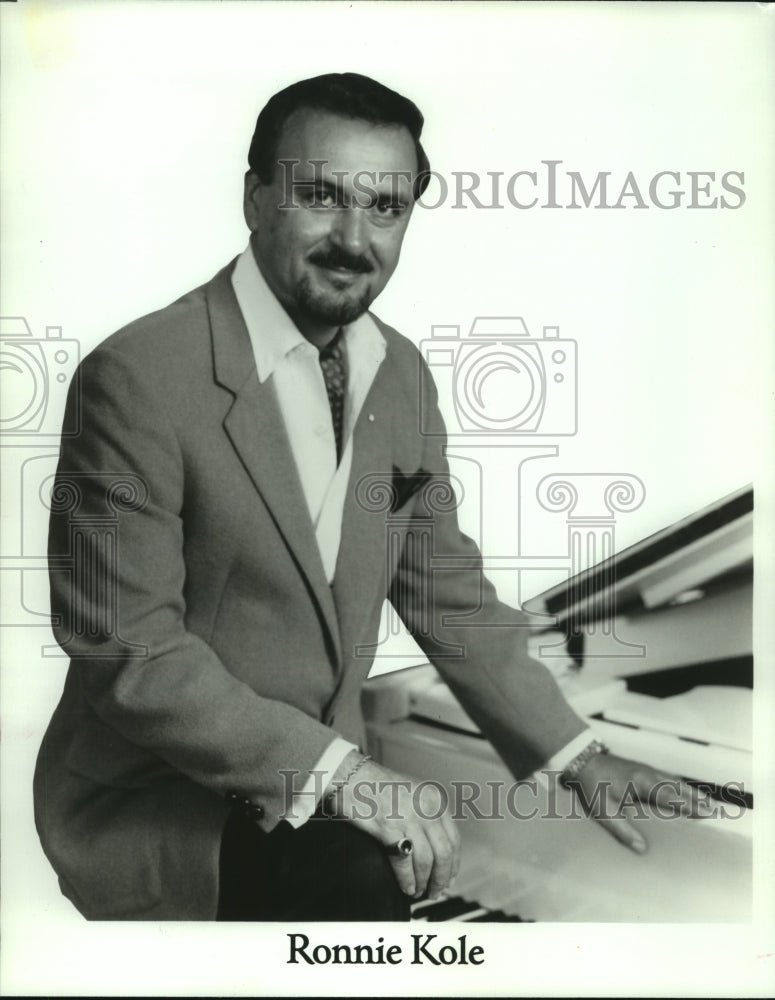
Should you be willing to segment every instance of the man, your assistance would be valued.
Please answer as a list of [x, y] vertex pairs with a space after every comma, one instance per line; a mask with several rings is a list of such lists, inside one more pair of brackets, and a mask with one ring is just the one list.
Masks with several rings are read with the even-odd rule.
[[[547, 670], [527, 657], [522, 618], [501, 604], [482, 574], [479, 552], [458, 529], [432, 381], [412, 344], [367, 311], [393, 273], [427, 162], [420, 141], [423, 118], [413, 103], [364, 76], [334, 74], [294, 84], [271, 99], [259, 117], [250, 150], [244, 202], [250, 247], [208, 284], [112, 336], [86, 358], [70, 391], [68, 407], [81, 407], [81, 434], [63, 442], [52, 505], [50, 536], [52, 612], [58, 641], [72, 659], [65, 689], [41, 748], [35, 783], [37, 826], [64, 892], [89, 919], [407, 919], [411, 899], [443, 891], [459, 867], [459, 840], [453, 823], [427, 787], [419, 805], [414, 784], [365, 757], [359, 694], [371, 662], [357, 651], [375, 640], [383, 599], [388, 595], [430, 659], [515, 773], [553, 759], [591, 795], [603, 778], [620, 791], [631, 778], [645, 798], [661, 775], [606, 754], [562, 698]], [[368, 503], [368, 488], [388, 490], [403, 541], [397, 552], [385, 552], [385, 511]], [[421, 551], [430, 521], [435, 553], [451, 557], [454, 567], [431, 577]], [[606, 820], [612, 832], [636, 850], [645, 847], [625, 820]], [[374, 791], [373, 809], [356, 809], [363, 786]], [[477, 628], [454, 622], [475, 613]]]

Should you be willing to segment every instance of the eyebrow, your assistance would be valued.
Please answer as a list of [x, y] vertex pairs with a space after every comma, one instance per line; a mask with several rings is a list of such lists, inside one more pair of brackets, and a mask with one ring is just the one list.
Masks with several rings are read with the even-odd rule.
[[[388, 190], [380, 191], [369, 182], [366, 186], [367, 190], [359, 189], [354, 192], [352, 197], [356, 201], [364, 198], [367, 193], [373, 195], [370, 204], [390, 204], [403, 208], [409, 205], [411, 198], [407, 197], [396, 196], [391, 183]], [[315, 193], [330, 193], [336, 196], [336, 204], [345, 204], [345, 193], [339, 177], [334, 181], [318, 177], [305, 182]], [[378, 185], [381, 181], [377, 180], [374, 184]]]

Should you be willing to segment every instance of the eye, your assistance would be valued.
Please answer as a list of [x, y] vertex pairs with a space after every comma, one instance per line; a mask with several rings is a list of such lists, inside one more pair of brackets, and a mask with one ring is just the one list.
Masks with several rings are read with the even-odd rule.
[[337, 203], [336, 193], [327, 188], [315, 188], [306, 192], [304, 198], [304, 203], [307, 207], [315, 209], [328, 209], [336, 207]]
[[375, 206], [376, 211], [378, 215], [384, 218], [398, 218], [406, 212], [406, 207], [403, 203], [388, 199], [379, 199]]

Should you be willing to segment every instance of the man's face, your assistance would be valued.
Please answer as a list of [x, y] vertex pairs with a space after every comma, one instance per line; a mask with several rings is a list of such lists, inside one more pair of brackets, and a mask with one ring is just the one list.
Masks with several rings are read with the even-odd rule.
[[246, 178], [245, 211], [255, 257], [267, 283], [303, 334], [313, 341], [324, 342], [340, 325], [350, 323], [363, 313], [385, 286], [396, 266], [412, 207], [412, 180], [418, 168], [412, 135], [402, 126], [380, 126], [310, 109], [302, 109], [289, 116], [279, 139], [273, 181], [264, 186], [251, 171]]

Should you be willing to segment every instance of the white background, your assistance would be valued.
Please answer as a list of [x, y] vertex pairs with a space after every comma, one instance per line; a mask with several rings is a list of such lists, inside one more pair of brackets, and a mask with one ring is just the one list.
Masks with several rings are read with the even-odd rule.
[[[614, 192], [631, 169], [644, 192], [657, 171], [689, 171], [744, 171], [746, 202], [740, 210], [646, 210], [456, 209], [415, 210], [398, 270], [374, 311], [419, 344], [434, 323], [468, 326], [476, 315], [522, 315], [534, 336], [547, 324], [577, 341], [579, 353], [579, 434], [561, 442], [560, 458], [539, 472], [631, 472], [644, 482], [648, 496], [640, 510], [616, 523], [619, 548], [754, 480], [760, 514], [771, 514], [773, 323], [773, 30], [775, 11], [766, 4], [285, 4], [202, 2], [9, 3], [2, 6], [2, 316], [25, 316], [36, 337], [55, 324], [86, 353], [110, 332], [206, 280], [246, 245], [241, 211], [242, 178], [256, 113], [271, 94], [296, 79], [334, 70], [362, 71], [408, 95], [426, 114], [424, 144], [438, 172], [543, 170], [541, 159], [556, 159], [591, 182], [599, 171], [611, 171]], [[61, 896], [37, 842], [30, 813], [33, 758], [64, 678], [62, 661], [40, 659], [40, 631], [4, 629], [3, 989], [5, 993], [398, 993], [604, 994], [766, 992], [773, 979], [769, 893], [760, 894], [754, 928], [525, 927], [489, 928], [476, 937], [487, 944], [487, 965], [448, 974], [402, 966], [388, 972], [329, 968], [302, 979], [287, 966], [284, 933], [275, 927], [87, 925]], [[5, 539], [19, 530], [18, 495], [12, 495], [3, 525]], [[766, 635], [770, 592], [759, 590], [758, 618]], [[769, 521], [760, 516], [757, 543], [766, 552]], [[770, 695], [769, 660], [756, 678]]]

